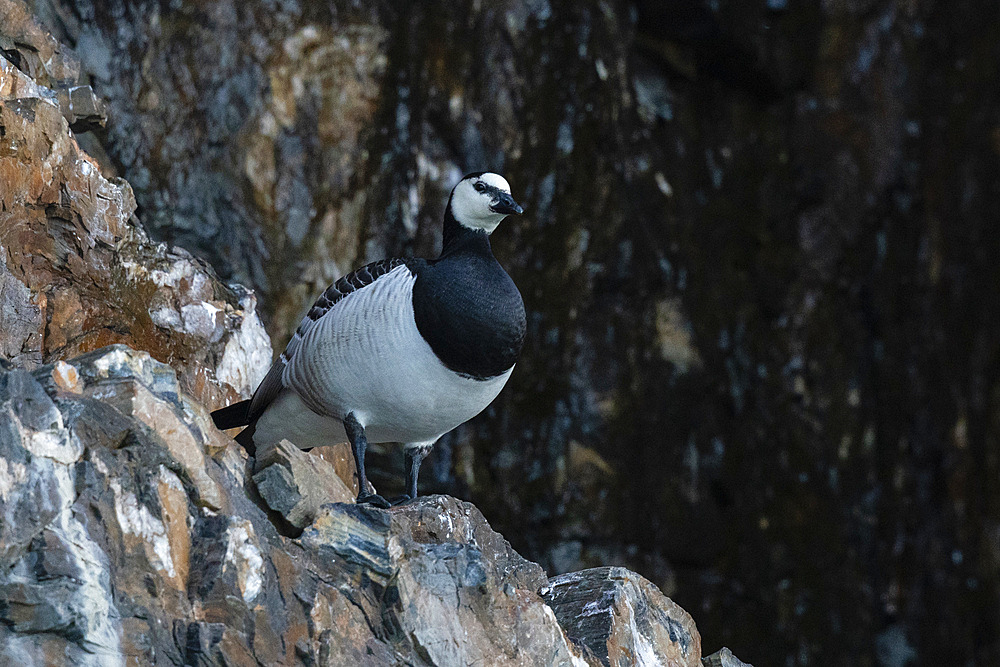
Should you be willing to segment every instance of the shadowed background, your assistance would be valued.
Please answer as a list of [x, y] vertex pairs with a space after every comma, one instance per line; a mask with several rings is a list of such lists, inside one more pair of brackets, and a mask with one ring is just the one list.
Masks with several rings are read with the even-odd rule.
[[[494, 251], [522, 290], [529, 315], [528, 341], [510, 385], [485, 414], [442, 439], [425, 468], [421, 490], [470, 498], [521, 553], [556, 573], [599, 564], [624, 564], [647, 576], [695, 616], [703, 633], [758, 665], [992, 664], [1000, 660], [1000, 460], [1000, 313], [993, 303], [1000, 280], [1000, 86], [1000, 15], [990, 2], [911, 0], [584, 2], [365, 3], [264, 0], [142, 1], [34, 0], [31, 9], [60, 40], [74, 47], [95, 91], [108, 103], [108, 128], [80, 136], [84, 148], [134, 187], [141, 220], [152, 235], [209, 260], [223, 278], [256, 288], [269, 334], [279, 349], [316, 295], [335, 278], [365, 262], [396, 254], [436, 255], [446, 194], [463, 172], [487, 169], [505, 174], [527, 215], [504, 222], [493, 237]], [[402, 456], [388, 449], [374, 460], [376, 486], [390, 493], [401, 481]]]

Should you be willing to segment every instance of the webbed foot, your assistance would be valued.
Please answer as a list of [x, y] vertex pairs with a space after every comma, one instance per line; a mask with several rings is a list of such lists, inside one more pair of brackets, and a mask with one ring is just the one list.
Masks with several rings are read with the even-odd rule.
[[382, 509], [387, 509], [391, 506], [390, 502], [380, 495], [378, 494], [365, 493], [359, 495], [356, 501], [357, 504], [369, 504]]

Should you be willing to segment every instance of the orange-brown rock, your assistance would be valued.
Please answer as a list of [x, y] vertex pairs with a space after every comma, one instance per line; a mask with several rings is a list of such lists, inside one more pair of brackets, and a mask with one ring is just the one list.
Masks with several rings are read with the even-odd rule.
[[[127, 343], [177, 367], [182, 385], [196, 400], [213, 407], [250, 393], [270, 362], [270, 345], [255, 311], [255, 297], [242, 288], [222, 284], [208, 266], [181, 250], [150, 241], [134, 216], [136, 205], [130, 186], [124, 181], [104, 178], [96, 162], [79, 148], [55, 94], [0, 57], [0, 322], [0, 353], [24, 368], [71, 357], [113, 343]], [[9, 13], [11, 4], [1, 3]]]

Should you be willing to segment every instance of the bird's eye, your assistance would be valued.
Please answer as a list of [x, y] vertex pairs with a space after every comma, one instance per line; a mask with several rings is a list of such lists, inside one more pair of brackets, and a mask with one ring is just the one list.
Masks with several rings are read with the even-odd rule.
[[474, 186], [477, 191], [482, 193], [486, 191], [486, 185], [482, 182], [477, 182]]

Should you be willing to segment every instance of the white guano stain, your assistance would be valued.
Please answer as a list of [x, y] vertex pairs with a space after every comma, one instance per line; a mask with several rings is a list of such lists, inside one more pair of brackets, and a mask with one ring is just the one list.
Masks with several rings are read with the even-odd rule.
[[170, 266], [169, 271], [165, 271], [157, 269], [149, 272], [149, 278], [159, 287], [169, 286], [175, 288], [183, 278], [191, 277], [195, 267], [190, 262], [184, 261], [177, 261]]
[[93, 365], [101, 377], [109, 377], [113, 369], [117, 369], [130, 366], [130, 360], [137, 366], [142, 364], [142, 362], [149, 358], [148, 353], [142, 352], [128, 352], [122, 348], [116, 348], [109, 351], [94, 361]]
[[[120, 615], [114, 604], [110, 583], [110, 568], [106, 554], [90, 536], [85, 525], [73, 508], [77, 493], [75, 464], [83, 452], [82, 443], [64, 428], [61, 414], [53, 408], [51, 427], [41, 432], [26, 427], [10, 413], [22, 443], [34, 455], [26, 464], [0, 459], [0, 500], [8, 493], [17, 494], [26, 492], [25, 488], [7, 487], [8, 484], [43, 483], [52, 492], [47, 492], [38, 507], [38, 512], [53, 512], [53, 518], [44, 528], [57, 538], [54, 543], [67, 562], [72, 561], [73, 576], [56, 573], [55, 578], [67, 593], [64, 603], [81, 635], [75, 643], [82, 651], [74, 654], [73, 663], [82, 667], [115, 667], [122, 664]], [[32, 585], [39, 583], [32, 578], [25, 583]], [[10, 639], [12, 644], [22, 639], [16, 636]]]
[[160, 479], [169, 487], [183, 492], [185, 491], [183, 485], [177, 475], [163, 465], [159, 465]]
[[12, 411], [8, 411], [9, 418], [15, 423], [18, 430], [22, 432], [22, 446], [34, 456], [47, 458], [61, 464], [68, 465], [75, 463], [80, 459], [83, 453], [83, 444], [65, 429], [62, 415], [52, 404], [46, 416], [50, 420], [48, 428], [44, 430], [34, 430], [24, 426]]
[[175, 310], [168, 306], [162, 306], [158, 308], [151, 308], [147, 311], [153, 323], [158, 327], [176, 330], [181, 329], [183, 325], [180, 314]]
[[183, 305], [180, 310], [183, 323], [183, 332], [198, 336], [207, 339], [211, 339], [217, 327], [216, 316], [221, 310], [209, 302], [200, 301]]
[[651, 642], [639, 629], [636, 622], [636, 614], [630, 600], [626, 597], [624, 601], [628, 611], [629, 630], [628, 635], [633, 639], [633, 648], [636, 659], [636, 667], [657, 667], [663, 663], [658, 655], [654, 646]]
[[80, 574], [74, 604], [84, 615], [82, 645], [89, 655], [79, 664], [111, 667], [124, 664], [121, 648], [119, 623], [117, 622], [118, 612], [114, 607], [110, 584], [110, 572], [106, 555], [90, 537], [84, 526], [74, 518], [69, 509], [61, 513], [57, 521], [61, 533], [72, 548], [72, 554], [80, 564], [77, 569]]

